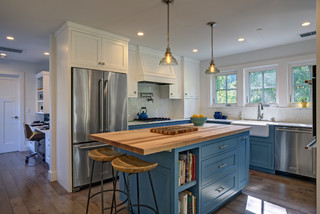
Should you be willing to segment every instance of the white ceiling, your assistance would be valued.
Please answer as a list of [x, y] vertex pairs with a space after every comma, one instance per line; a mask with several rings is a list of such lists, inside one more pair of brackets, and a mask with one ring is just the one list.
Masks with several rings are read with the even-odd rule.
[[[214, 29], [214, 57], [223, 56], [256, 50], [315, 38], [315, 36], [301, 39], [298, 34], [316, 30], [316, 0], [180, 0], [176, 0], [170, 8], [170, 45], [173, 55], [187, 56], [200, 59], [209, 59], [211, 55], [210, 46], [210, 27], [205, 24], [210, 21], [214, 21], [218, 23]], [[130, 38], [132, 43], [164, 51], [166, 46], [166, 5], [162, 4], [161, 0], [31, 0], [24, 1], [18, 0], [1, 0], [0, 15], [0, 46], [23, 49], [23, 54], [8, 54], [7, 59], [37, 63], [48, 61], [48, 56], [43, 55], [43, 51], [49, 51], [49, 35], [54, 32], [66, 21], [70, 21], [118, 34]], [[307, 27], [301, 27], [302, 21], [311, 21], [311, 25]], [[15, 37], [15, 41], [9, 41], [4, 38], [9, 34]], [[136, 36], [137, 31], [143, 31], [146, 35], [142, 38]], [[238, 37], [245, 37], [246, 41], [242, 43], [237, 42]], [[199, 49], [198, 54], [191, 51], [195, 48]], [[262, 27], [262, 31], [255, 30]]]

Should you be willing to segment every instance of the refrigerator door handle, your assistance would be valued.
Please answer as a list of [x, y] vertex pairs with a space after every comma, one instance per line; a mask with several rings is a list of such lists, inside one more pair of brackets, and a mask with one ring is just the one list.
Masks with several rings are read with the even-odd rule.
[[105, 114], [106, 118], [106, 122], [103, 123], [107, 126], [105, 127], [104, 128], [104, 132], [110, 132], [110, 106], [109, 108], [110, 104], [110, 94], [107, 93], [109, 93], [108, 86], [108, 80], [105, 80], [104, 83], [104, 87], [103, 91], [106, 93], [104, 97], [106, 98], [106, 108], [105, 106], [106, 111]]
[[104, 118], [103, 111], [104, 107], [103, 98], [103, 79], [100, 79], [99, 82], [99, 105], [98, 103], [99, 107], [99, 121], [100, 123], [99, 128], [99, 132], [102, 133], [104, 129]]

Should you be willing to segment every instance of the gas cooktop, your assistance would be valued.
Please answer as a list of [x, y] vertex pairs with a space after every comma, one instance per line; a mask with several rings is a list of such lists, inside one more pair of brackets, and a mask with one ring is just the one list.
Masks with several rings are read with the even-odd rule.
[[170, 118], [164, 117], [152, 117], [154, 118], [140, 119], [134, 119], [134, 121], [149, 122], [163, 121], [167, 121], [171, 119]]

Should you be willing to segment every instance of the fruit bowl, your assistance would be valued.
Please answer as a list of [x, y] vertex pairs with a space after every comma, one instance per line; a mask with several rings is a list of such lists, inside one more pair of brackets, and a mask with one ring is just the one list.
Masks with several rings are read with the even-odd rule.
[[196, 126], [203, 126], [206, 121], [207, 121], [207, 117], [202, 117], [198, 118], [194, 117], [192, 117], [190, 118], [192, 123]]

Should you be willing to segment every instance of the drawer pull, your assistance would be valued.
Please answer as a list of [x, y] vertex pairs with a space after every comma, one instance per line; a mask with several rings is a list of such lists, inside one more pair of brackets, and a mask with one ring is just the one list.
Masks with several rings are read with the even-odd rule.
[[215, 190], [218, 191], [220, 193], [225, 189], [222, 187], [219, 188]]
[[222, 168], [227, 166], [227, 164], [223, 164], [219, 165], [219, 168]]
[[222, 149], [228, 147], [227, 145], [223, 145], [218, 147], [220, 148], [218, 149]]

